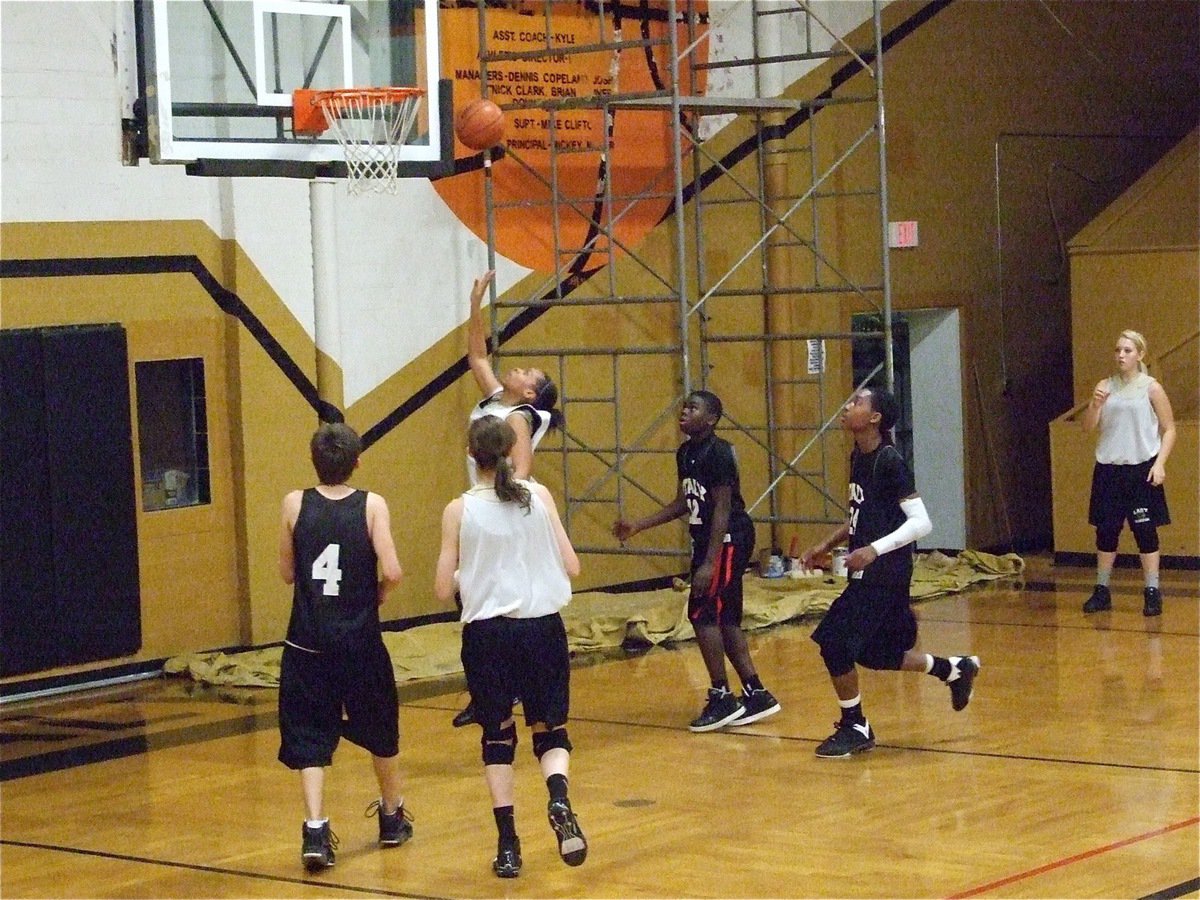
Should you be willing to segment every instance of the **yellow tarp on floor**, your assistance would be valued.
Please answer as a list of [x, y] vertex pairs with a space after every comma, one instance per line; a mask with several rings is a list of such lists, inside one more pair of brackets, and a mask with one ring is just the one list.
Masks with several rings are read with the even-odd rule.
[[[576, 594], [562, 612], [572, 652], [588, 652], [630, 645], [647, 646], [695, 639], [686, 615], [686, 593], [671, 588], [651, 591], [616, 594], [592, 591]], [[750, 631], [824, 612], [845, 587], [845, 579], [832, 576], [764, 579], [750, 574], [745, 579], [743, 628]], [[461, 622], [446, 622], [383, 634], [398, 682], [461, 673], [459, 657]], [[1025, 562], [1015, 554], [998, 556], [977, 551], [964, 551], [954, 558], [936, 552], [917, 556], [911, 591], [914, 602], [962, 590], [971, 584], [1021, 574]], [[187, 675], [200, 682], [228, 686], [277, 687], [282, 647], [228, 654], [217, 652], [189, 654], [168, 659], [163, 672]]]

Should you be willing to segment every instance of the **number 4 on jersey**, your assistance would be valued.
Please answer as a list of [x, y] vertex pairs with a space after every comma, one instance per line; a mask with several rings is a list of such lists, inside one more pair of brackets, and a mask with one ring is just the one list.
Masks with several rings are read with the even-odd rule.
[[342, 577], [342, 570], [338, 567], [340, 552], [340, 544], [330, 543], [314, 561], [312, 567], [312, 580], [323, 582], [323, 595], [328, 596], [338, 596], [340, 592], [340, 581]]

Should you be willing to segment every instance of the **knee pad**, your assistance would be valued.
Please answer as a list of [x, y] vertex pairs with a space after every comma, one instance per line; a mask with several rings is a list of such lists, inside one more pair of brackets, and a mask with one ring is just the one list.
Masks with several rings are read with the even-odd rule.
[[1156, 526], [1150, 523], [1131, 524], [1131, 529], [1140, 553], [1145, 554], [1153, 553], [1159, 551], [1159, 540]]
[[831, 677], [839, 677], [848, 673], [854, 668], [855, 662], [844, 648], [823, 644], [820, 647], [820, 652], [827, 671]]
[[1096, 526], [1096, 545], [1098, 551], [1108, 553], [1116, 552], [1118, 548], [1118, 541], [1122, 523], [1118, 522]]
[[573, 748], [568, 736], [566, 726], [543, 732], [534, 732], [532, 736], [533, 753], [539, 761], [548, 750], [558, 748], [564, 749], [569, 753]]
[[485, 728], [481, 740], [482, 758], [484, 765], [513, 765], [517, 741], [516, 726], [514, 722], [506, 727]]

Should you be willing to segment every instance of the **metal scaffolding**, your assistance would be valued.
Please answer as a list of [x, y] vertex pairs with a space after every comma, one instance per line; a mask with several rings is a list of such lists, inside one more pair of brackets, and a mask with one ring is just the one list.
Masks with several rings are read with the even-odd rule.
[[[550, 207], [556, 270], [522, 298], [491, 301], [493, 346], [499, 356], [506, 325], [523, 310], [545, 307], [635, 305], [650, 325], [642, 333], [672, 337], [661, 342], [624, 340], [621, 346], [521, 348], [518, 355], [553, 358], [567, 420], [560, 456], [567, 524], [589, 503], [614, 504], [619, 515], [632, 491], [667, 502], [636, 475], [639, 455], [669, 452], [648, 443], [693, 388], [710, 386], [754, 352], [753, 378], [765, 385], [761, 410], [724, 417], [722, 429], [735, 428], [760, 454], [767, 487], [757, 496], [742, 485], [754, 521], [770, 526], [771, 546], [781, 546], [783, 525], [844, 522], [843, 485], [829, 486], [829, 433], [845, 400], [845, 381], [826, 366], [826, 341], [840, 347], [843, 373], [854, 341], [882, 342], [880, 370], [892, 385], [886, 153], [880, 1], [872, 1], [869, 46], [854, 48], [833, 32], [808, 0], [783, 3], [752, 0], [711, 6], [685, 0], [659, 3], [672, 27], [627, 37], [622, 26], [636, 7], [600, 1], [586, 4], [599, 20], [599, 40], [586, 46], [553, 44], [555, 2], [542, 3], [544, 46], [514, 53], [491, 50], [483, 0], [478, 0], [481, 84], [487, 97], [488, 64], [585, 54], [607, 54], [613, 74], [612, 92], [500, 104], [508, 111], [537, 109], [546, 115], [550, 156], [548, 179], [510, 148], [505, 154], [541, 187], [542, 195], [498, 199], [488, 167], [485, 194], [490, 262], [495, 263], [496, 214], [507, 208]], [[636, 191], [616, 195], [609, 152], [615, 121], [632, 110], [661, 112], [669, 143], [669, 165]], [[622, 372], [636, 356], [667, 358], [681, 390], [642, 422], [622, 421]], [[666, 200], [668, 213], [660, 225], [670, 236], [670, 251], [655, 256], [622, 242], [614, 227], [640, 203]], [[700, 59], [696, 51], [710, 36], [711, 18], [748, 11], [753, 25], [753, 53], [746, 59]], [[622, 91], [617, 78], [620, 54], [657, 52], [669, 61], [653, 91]], [[558, 147], [560, 117], [579, 108], [603, 112], [604, 140], [585, 149]], [[825, 91], [795, 98], [780, 77], [783, 65], [842, 61]], [[750, 132], [738, 159], [718, 158], [699, 134], [706, 116], [736, 116], [733, 126]], [[560, 187], [560, 169], [565, 153], [594, 153], [598, 170], [594, 197], [570, 197]], [[857, 218], [878, 243], [861, 254], [873, 261], [865, 271], [848, 271], [834, 242], [846, 233], [846, 217]], [[714, 72], [741, 67], [753, 70], [754, 90], [750, 97], [706, 96], [695, 87]], [[611, 370], [611, 390], [577, 392], [568, 379], [567, 361], [584, 357]], [[581, 552], [599, 554], [680, 555], [678, 549], [630, 549], [614, 544], [576, 547]], [[570, 410], [611, 425], [611, 440], [573, 428]], [[577, 217], [586, 223], [587, 238], [577, 247], [564, 240], [562, 217]], [[757, 223], [743, 235], [713, 225], [731, 215]], [[846, 310], [870, 313], [875, 326], [866, 330], [847, 328]], [[833, 106], [841, 108], [836, 142], [820, 115]], [[801, 51], [783, 52], [784, 28], [797, 28]], [[641, 291], [621, 290], [620, 283], [651, 286]]]

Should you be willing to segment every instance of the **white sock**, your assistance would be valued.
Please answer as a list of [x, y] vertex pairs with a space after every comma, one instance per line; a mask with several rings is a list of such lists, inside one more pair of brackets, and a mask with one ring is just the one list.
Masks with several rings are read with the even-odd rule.
[[318, 828], [328, 823], [329, 820], [326, 816], [326, 818], [315, 820], [310, 819], [305, 821], [306, 826], [313, 829]]

